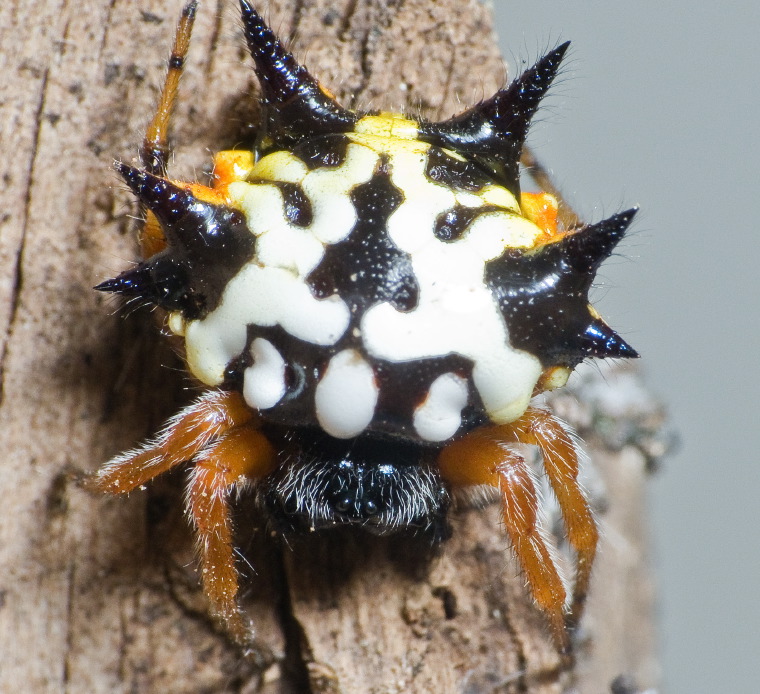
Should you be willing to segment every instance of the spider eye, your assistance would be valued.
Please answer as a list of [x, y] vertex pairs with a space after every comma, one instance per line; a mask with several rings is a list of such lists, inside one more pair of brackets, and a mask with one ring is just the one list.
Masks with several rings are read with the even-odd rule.
[[334, 504], [335, 508], [339, 513], [343, 514], [347, 513], [352, 510], [355, 505], [355, 501], [353, 497], [346, 493], [342, 495], [337, 498]]

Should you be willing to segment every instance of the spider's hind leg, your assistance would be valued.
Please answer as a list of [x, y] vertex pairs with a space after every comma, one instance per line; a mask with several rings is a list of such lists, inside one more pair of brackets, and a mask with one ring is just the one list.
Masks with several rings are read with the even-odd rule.
[[213, 612], [221, 618], [235, 641], [245, 646], [251, 635], [237, 604], [238, 579], [233, 546], [233, 532], [230, 514], [230, 498], [232, 494], [251, 482], [261, 479], [274, 468], [276, 456], [272, 446], [263, 434], [250, 423], [231, 431], [196, 456], [187, 489], [187, 512], [195, 526], [203, 589], [211, 604]]
[[244, 484], [261, 479], [271, 471], [275, 464], [275, 454], [271, 444], [259, 430], [257, 417], [238, 393], [214, 390], [207, 393], [171, 419], [157, 437], [134, 450], [114, 458], [84, 480], [84, 486], [90, 490], [115, 494], [132, 491], [159, 475], [183, 463], [193, 462], [187, 490], [186, 510], [196, 530], [203, 586], [214, 612], [221, 617], [235, 640], [243, 644], [249, 636], [237, 605], [238, 575], [235, 565], [230, 514], [230, 495]]
[[534, 598], [549, 620], [558, 648], [565, 653], [570, 651], [570, 643], [564, 619], [566, 591], [548, 544], [539, 525], [539, 500], [529, 467], [524, 458], [512, 448], [514, 437], [500, 425], [478, 429], [446, 446], [439, 455], [438, 462], [442, 476], [452, 486], [490, 485], [498, 489], [501, 497], [503, 522]]
[[153, 439], [132, 450], [113, 458], [84, 480], [84, 485], [90, 490], [103, 493], [118, 494], [131, 492], [163, 473], [183, 463], [190, 461], [208, 446], [232, 430], [250, 424], [256, 415], [245, 403], [239, 393], [211, 390], [186, 407], [168, 421], [163, 430]]
[[[481, 428], [450, 444], [441, 451], [438, 461], [443, 477], [454, 486], [486, 484], [496, 487], [501, 491], [504, 524], [536, 601], [549, 618], [558, 644], [562, 650], [568, 652], [570, 645], [567, 629], [576, 625], [583, 612], [598, 541], [598, 532], [587, 501], [578, 480], [578, 455], [572, 439], [560, 421], [549, 412], [539, 408], [530, 408], [513, 423]], [[575, 582], [569, 613], [565, 613], [566, 592], [548, 545], [542, 536], [538, 524], [539, 501], [527, 464], [512, 446], [517, 443], [537, 446], [542, 453], [544, 470], [558, 502], [567, 531], [568, 541], [576, 553]]]
[[529, 408], [519, 420], [503, 427], [514, 437], [513, 441], [537, 446], [542, 453], [544, 469], [561, 511], [567, 531], [568, 540], [576, 554], [576, 573], [572, 601], [567, 619], [569, 627], [575, 626], [582, 616], [589, 587], [591, 572], [598, 542], [598, 531], [587, 500], [578, 481], [579, 459], [575, 444], [562, 423], [548, 411], [540, 408]]

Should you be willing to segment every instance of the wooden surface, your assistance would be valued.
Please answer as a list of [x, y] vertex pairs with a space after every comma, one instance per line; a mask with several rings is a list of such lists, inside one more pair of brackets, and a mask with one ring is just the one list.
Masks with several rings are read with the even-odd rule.
[[[609, 508], [601, 519], [605, 537], [575, 674], [559, 671], [557, 654], [509, 556], [494, 506], [453, 514], [454, 537], [434, 556], [421, 541], [337, 534], [282, 549], [242, 499], [239, 518], [245, 605], [259, 640], [250, 654], [240, 654], [207, 616], [194, 571], [192, 540], [181, 513], [182, 474], [171, 476], [128, 498], [108, 499], [87, 495], [71, 480], [151, 433], [195, 391], [147, 313], [122, 317], [117, 304], [89, 288], [126, 267], [136, 254], [129, 196], [109, 167], [114, 156], [133, 162], [162, 78], [180, 2], [110, 0], [13, 0], [0, 4], [0, 168], [3, 184], [0, 231], [0, 499], [0, 691], [89, 693], [106, 692], [464, 692], [604, 692], [622, 672], [634, 676], [642, 686], [657, 682], [643, 501], [646, 463], [640, 439], [658, 428], [646, 411], [615, 412], [613, 419], [634, 433], [620, 442], [598, 432], [600, 404], [567, 396], [557, 405], [587, 433], [593, 446], [598, 504]], [[297, 53], [346, 103], [366, 107], [410, 107], [432, 117], [445, 117], [500, 87], [506, 75], [495, 46], [488, 5], [476, 0], [321, 0], [313, 2], [271, 0], [262, 8], [280, 35], [294, 36]], [[203, 1], [201, 5], [176, 119], [173, 176], [202, 179], [213, 150], [246, 142], [255, 105], [252, 70], [246, 60], [234, 1]]]

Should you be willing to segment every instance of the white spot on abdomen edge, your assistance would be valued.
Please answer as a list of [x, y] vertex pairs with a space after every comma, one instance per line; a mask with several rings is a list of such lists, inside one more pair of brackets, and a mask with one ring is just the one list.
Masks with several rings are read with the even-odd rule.
[[431, 384], [427, 398], [415, 411], [413, 420], [415, 429], [421, 438], [428, 441], [443, 441], [454, 435], [461, 425], [461, 412], [467, 402], [468, 396], [468, 385], [466, 380], [453, 373], [447, 373], [440, 376]]
[[320, 425], [325, 432], [337, 438], [352, 438], [364, 431], [373, 418], [378, 398], [378, 389], [372, 368], [356, 350], [349, 349], [338, 353], [331, 360], [323, 377], [317, 386], [315, 396], [316, 415]]
[[272, 343], [262, 338], [256, 338], [251, 345], [250, 352], [254, 363], [244, 371], [244, 378], [243, 395], [247, 404], [254, 409], [268, 409], [277, 404], [286, 393], [285, 374], [286, 362]]

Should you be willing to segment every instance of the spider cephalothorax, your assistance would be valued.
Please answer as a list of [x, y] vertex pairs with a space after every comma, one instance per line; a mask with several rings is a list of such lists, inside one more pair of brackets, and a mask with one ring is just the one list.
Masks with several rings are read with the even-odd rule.
[[[261, 87], [264, 117], [256, 150], [217, 153], [212, 187], [167, 180], [160, 136], [146, 142], [143, 170], [119, 163], [117, 169], [149, 214], [143, 244], [147, 260], [97, 288], [134, 297], [167, 310], [169, 329], [183, 338], [189, 372], [211, 390], [176, 417], [155, 440], [104, 465], [91, 484], [109, 492], [125, 492], [178, 463], [194, 462], [187, 504], [200, 536], [205, 591], [239, 637], [244, 629], [234, 601], [237, 589], [227, 498], [241, 481], [254, 481], [258, 497], [283, 529], [357, 524], [379, 534], [405, 527], [433, 526], [441, 537], [451, 488], [487, 483], [502, 494], [505, 525], [535, 595], [564, 644], [564, 588], [537, 526], [537, 498], [525, 461], [511, 446], [517, 442], [538, 445], [578, 557], [574, 610], [580, 612], [596, 547], [596, 530], [577, 480], [577, 456], [569, 436], [551, 414], [529, 406], [534, 394], [563, 385], [572, 369], [585, 357], [633, 357], [637, 354], [589, 306], [588, 292], [597, 270], [623, 236], [636, 210], [629, 210], [594, 225], [562, 229], [556, 222], [556, 201], [549, 195], [519, 193], [518, 162], [531, 119], [558, 70], [568, 44], [555, 48], [509, 86], [460, 115], [443, 122], [429, 122], [394, 113], [357, 113], [341, 107], [286, 50], [246, 0], [241, 1], [245, 34]], [[187, 6], [177, 45], [186, 45], [194, 6]], [[164, 99], [177, 85], [168, 79]]]

